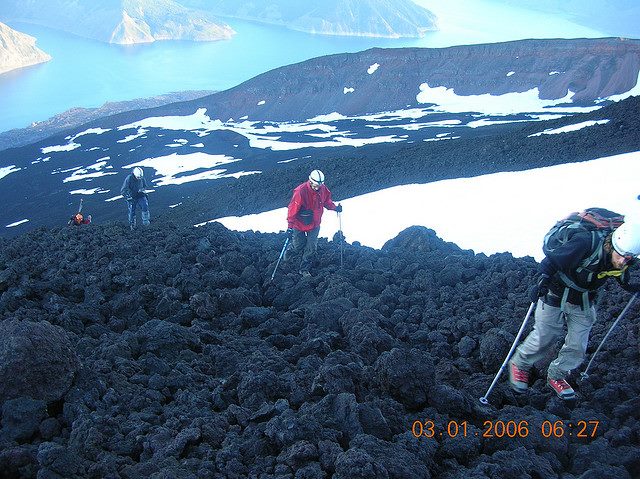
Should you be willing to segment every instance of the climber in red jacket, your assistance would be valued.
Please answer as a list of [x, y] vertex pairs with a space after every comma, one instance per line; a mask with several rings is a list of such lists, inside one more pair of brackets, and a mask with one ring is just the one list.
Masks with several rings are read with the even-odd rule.
[[288, 207], [288, 214], [287, 218], [288, 224], [287, 234], [290, 241], [290, 245], [285, 253], [284, 258], [286, 262], [302, 251], [302, 261], [299, 272], [304, 276], [309, 276], [311, 268], [315, 259], [319, 231], [324, 208], [330, 209], [339, 213], [343, 210], [341, 205], [336, 205], [332, 200], [330, 191], [325, 184], [325, 175], [319, 170], [313, 170], [309, 176], [308, 180], [296, 187]]

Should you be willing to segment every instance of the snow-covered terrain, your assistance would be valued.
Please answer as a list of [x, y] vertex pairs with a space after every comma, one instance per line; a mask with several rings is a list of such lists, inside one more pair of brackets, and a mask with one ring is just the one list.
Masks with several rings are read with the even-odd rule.
[[[518, 172], [502, 173], [440, 181], [428, 184], [399, 186], [351, 198], [333, 198], [343, 205], [342, 229], [348, 243], [357, 241], [366, 246], [378, 248], [409, 226], [420, 225], [434, 229], [442, 239], [453, 242], [464, 248], [487, 254], [510, 252], [515, 256], [532, 256], [539, 260], [543, 257], [541, 248], [543, 236], [555, 222], [572, 212], [595, 206], [604, 207], [634, 217], [640, 213], [640, 203], [637, 199], [640, 189], [637, 179], [640, 175], [640, 151], [586, 162], [561, 165]], [[215, 219], [229, 228], [242, 231], [277, 232], [287, 228], [286, 207], [259, 214]], [[319, 237], [332, 238], [341, 225], [335, 212], [325, 211]], [[327, 178], [327, 186], [331, 188], [331, 178]]]

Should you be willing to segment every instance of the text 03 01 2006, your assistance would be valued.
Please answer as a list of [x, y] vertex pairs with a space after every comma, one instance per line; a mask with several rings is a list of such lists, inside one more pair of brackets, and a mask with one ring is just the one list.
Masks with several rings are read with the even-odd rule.
[[600, 424], [600, 420], [577, 420], [573, 421], [553, 420], [545, 420], [538, 424], [532, 424], [526, 420], [486, 420], [482, 423], [482, 427], [472, 425], [467, 421], [452, 420], [442, 423], [437, 423], [432, 420], [415, 420], [412, 425], [411, 431], [415, 438], [462, 437], [505, 438], [524, 438], [532, 434], [538, 434], [543, 437], [551, 439], [565, 437], [574, 437], [584, 439], [596, 438]]

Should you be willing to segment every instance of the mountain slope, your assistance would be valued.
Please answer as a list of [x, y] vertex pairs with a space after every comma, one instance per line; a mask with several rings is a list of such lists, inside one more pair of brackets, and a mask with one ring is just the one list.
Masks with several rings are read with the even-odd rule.
[[[352, 54], [330, 55], [283, 67], [267, 72], [224, 92], [167, 109], [157, 114], [185, 114], [203, 106], [221, 120], [245, 117], [255, 120], [283, 121], [302, 120], [334, 112], [350, 116], [421, 107], [451, 97], [472, 97], [482, 95], [477, 102], [489, 103], [491, 96], [528, 92], [542, 100], [555, 100], [559, 103], [594, 104], [596, 100], [629, 91], [637, 85], [640, 72], [640, 40], [606, 39], [562, 40], [526, 40], [493, 44], [475, 45], [433, 49], [423, 48], [383, 49], [377, 48]], [[503, 105], [504, 112], [509, 112], [508, 107]]]
[[37, 40], [30, 36], [12, 29], [3, 23], [0, 23], [0, 74], [19, 68], [45, 62], [50, 60], [51, 56], [47, 54], [35, 46]]
[[[97, 222], [123, 218], [123, 203], [118, 193], [124, 177], [133, 166], [141, 166], [154, 189], [152, 200], [154, 216], [169, 214], [182, 224], [193, 224], [223, 216], [253, 213], [282, 207], [292, 188], [314, 168], [320, 168], [332, 177], [332, 188], [337, 197], [350, 197], [391, 186], [502, 171], [510, 171], [580, 161], [640, 150], [638, 97], [614, 103], [597, 100], [599, 96], [616, 92], [619, 99], [636, 91], [638, 42], [607, 39], [587, 41], [529, 41], [438, 50], [371, 50], [352, 55], [333, 55], [274, 70], [229, 90], [195, 100], [105, 117], [30, 145], [5, 151], [0, 171], [3, 235], [12, 235], [29, 228], [66, 222], [81, 197]], [[587, 129], [555, 135], [535, 135], [541, 131], [589, 121], [594, 124]], [[481, 57], [485, 60], [475, 71], [463, 74], [462, 69]], [[535, 60], [525, 53], [545, 48], [547, 57]], [[562, 65], [565, 73], [548, 75], [553, 65]], [[344, 91], [345, 79], [353, 79], [354, 92]], [[526, 57], [521, 68], [511, 69], [518, 58]], [[580, 95], [581, 106], [571, 101]], [[486, 71], [487, 78], [473, 76]], [[565, 92], [574, 89], [573, 99]]]
[[222, 24], [206, 13], [186, 8], [172, 0], [109, 0], [98, 3], [85, 0], [76, 1], [65, 0], [8, 0], [0, 3], [0, 19], [7, 21], [17, 21], [42, 25], [84, 37], [111, 43], [125, 44], [146, 43], [158, 40], [181, 40], [208, 41], [228, 39], [235, 33], [228, 25]]
[[302, 2], [294, 0], [270, 0], [266, 2], [227, 0], [182, 0], [181, 3], [204, 9], [217, 16], [236, 18], [283, 26], [292, 29], [316, 34], [384, 37], [394, 38], [405, 37], [422, 37], [426, 31], [437, 30], [435, 15], [409, 0], [327, 0], [312, 2]]

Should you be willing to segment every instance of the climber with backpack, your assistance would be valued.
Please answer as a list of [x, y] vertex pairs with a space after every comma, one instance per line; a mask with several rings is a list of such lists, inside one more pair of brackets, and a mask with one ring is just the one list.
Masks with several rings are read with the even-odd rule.
[[80, 203], [79, 205], [78, 212], [71, 216], [68, 222], [68, 226], [79, 226], [85, 224], [90, 224], [92, 220], [92, 216], [88, 214], [85, 218], [82, 213], [83, 201], [84, 200], [80, 199]]
[[287, 236], [290, 243], [284, 254], [284, 260], [288, 261], [294, 256], [302, 252], [302, 260], [299, 273], [306, 277], [310, 275], [310, 270], [315, 260], [319, 231], [324, 208], [336, 211], [338, 213], [342, 213], [342, 205], [333, 203], [330, 191], [325, 184], [325, 176], [321, 170], [313, 170], [306, 181], [295, 188], [288, 207], [287, 223], [288, 222]]
[[523, 343], [519, 345], [509, 363], [509, 379], [512, 389], [520, 393], [527, 391], [530, 370], [535, 363], [545, 358], [563, 334], [565, 323], [568, 330], [558, 356], [548, 365], [547, 384], [563, 400], [575, 399], [575, 391], [567, 381], [568, 374], [583, 362], [591, 329], [596, 319], [595, 301], [596, 291], [611, 277], [615, 278], [626, 291], [636, 293], [640, 290], [640, 284], [630, 283], [629, 267], [637, 262], [637, 258], [640, 253], [640, 222], [624, 221], [624, 216], [602, 208], [591, 208], [579, 213], [573, 213], [557, 223], [545, 236], [543, 246], [544, 257], [539, 266], [539, 276], [537, 282], [530, 292], [530, 298], [535, 307], [535, 325]]

